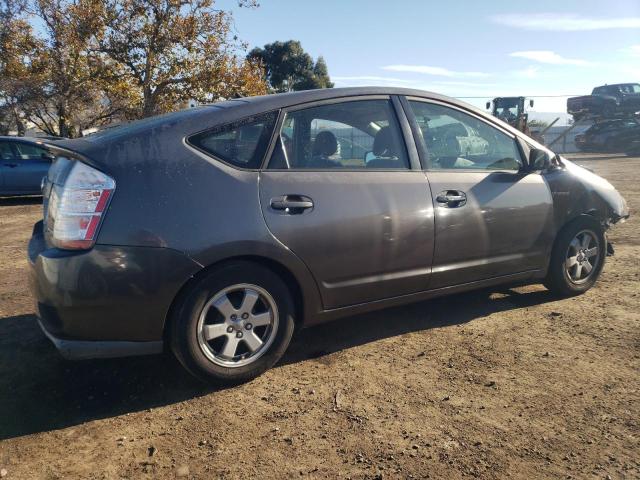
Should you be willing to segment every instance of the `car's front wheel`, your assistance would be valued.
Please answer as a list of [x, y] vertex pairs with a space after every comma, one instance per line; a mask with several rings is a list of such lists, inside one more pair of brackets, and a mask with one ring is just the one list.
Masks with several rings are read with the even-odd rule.
[[557, 238], [552, 251], [547, 277], [544, 282], [546, 287], [553, 292], [565, 296], [570, 296], [583, 293], [592, 287], [603, 269], [607, 251], [606, 238], [602, 226], [593, 217], [583, 216], [571, 222], [562, 229]]
[[259, 375], [276, 363], [286, 351], [294, 330], [294, 308], [290, 293], [280, 277], [265, 267], [249, 262], [233, 262], [211, 270], [196, 282], [183, 297], [175, 311], [171, 327], [171, 341], [173, 352], [189, 372], [206, 381], [219, 384], [229, 384], [247, 381]]

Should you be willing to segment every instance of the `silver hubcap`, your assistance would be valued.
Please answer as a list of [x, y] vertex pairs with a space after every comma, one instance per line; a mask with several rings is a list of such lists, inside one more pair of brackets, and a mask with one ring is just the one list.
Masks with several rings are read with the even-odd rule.
[[274, 339], [278, 326], [278, 313], [276, 303], [267, 291], [256, 285], [238, 284], [226, 288], [214, 295], [205, 305], [200, 315], [197, 328], [199, 346], [207, 358], [216, 364], [227, 367], [240, 367], [254, 362], [268, 350]]
[[589, 279], [594, 271], [599, 261], [599, 242], [597, 236], [592, 232], [588, 230], [583, 230], [576, 235], [568, 247], [565, 264], [565, 268], [568, 278], [574, 283], [578, 284], [583, 283]]

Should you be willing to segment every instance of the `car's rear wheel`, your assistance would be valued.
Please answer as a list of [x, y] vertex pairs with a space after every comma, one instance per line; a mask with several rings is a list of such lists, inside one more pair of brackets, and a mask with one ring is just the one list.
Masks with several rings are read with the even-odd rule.
[[593, 286], [600, 274], [604, 265], [607, 249], [606, 240], [602, 226], [592, 217], [585, 216], [577, 219], [568, 224], [559, 234], [554, 245], [545, 285], [548, 289], [560, 295], [570, 296], [583, 293]]
[[214, 269], [198, 280], [183, 296], [175, 310], [171, 326], [171, 343], [173, 351], [186, 369], [196, 376], [211, 383], [228, 384], [247, 381], [261, 374], [281, 358], [289, 344], [294, 330], [294, 308], [290, 293], [278, 275], [261, 265], [243, 261], [230, 263]]

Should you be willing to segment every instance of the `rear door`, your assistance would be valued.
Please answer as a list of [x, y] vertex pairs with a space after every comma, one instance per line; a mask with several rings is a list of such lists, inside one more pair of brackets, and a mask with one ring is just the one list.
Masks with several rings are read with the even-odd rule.
[[543, 176], [538, 173], [526, 173], [523, 168], [524, 162], [515, 136], [506, 130], [500, 129], [467, 111], [441, 103], [415, 98], [408, 100], [409, 115], [426, 168], [434, 204], [435, 226], [435, 245], [431, 286], [437, 288], [545, 269], [554, 234], [552, 196]]
[[409, 155], [405, 141], [410, 132], [405, 117], [397, 118], [398, 111], [389, 97], [359, 97], [338, 101], [323, 102], [287, 110], [281, 117], [268, 166], [260, 175], [260, 193], [261, 205], [266, 222], [273, 235], [305, 262], [316, 279], [326, 310], [427, 290], [429, 281], [433, 249], [433, 208], [427, 181], [419, 165], [415, 150]]

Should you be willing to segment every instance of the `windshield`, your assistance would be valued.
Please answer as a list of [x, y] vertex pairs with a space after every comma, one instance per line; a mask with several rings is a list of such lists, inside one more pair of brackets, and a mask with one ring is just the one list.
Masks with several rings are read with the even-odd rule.
[[518, 118], [519, 110], [520, 98], [498, 98], [494, 100], [494, 115], [508, 123], [513, 122]]

